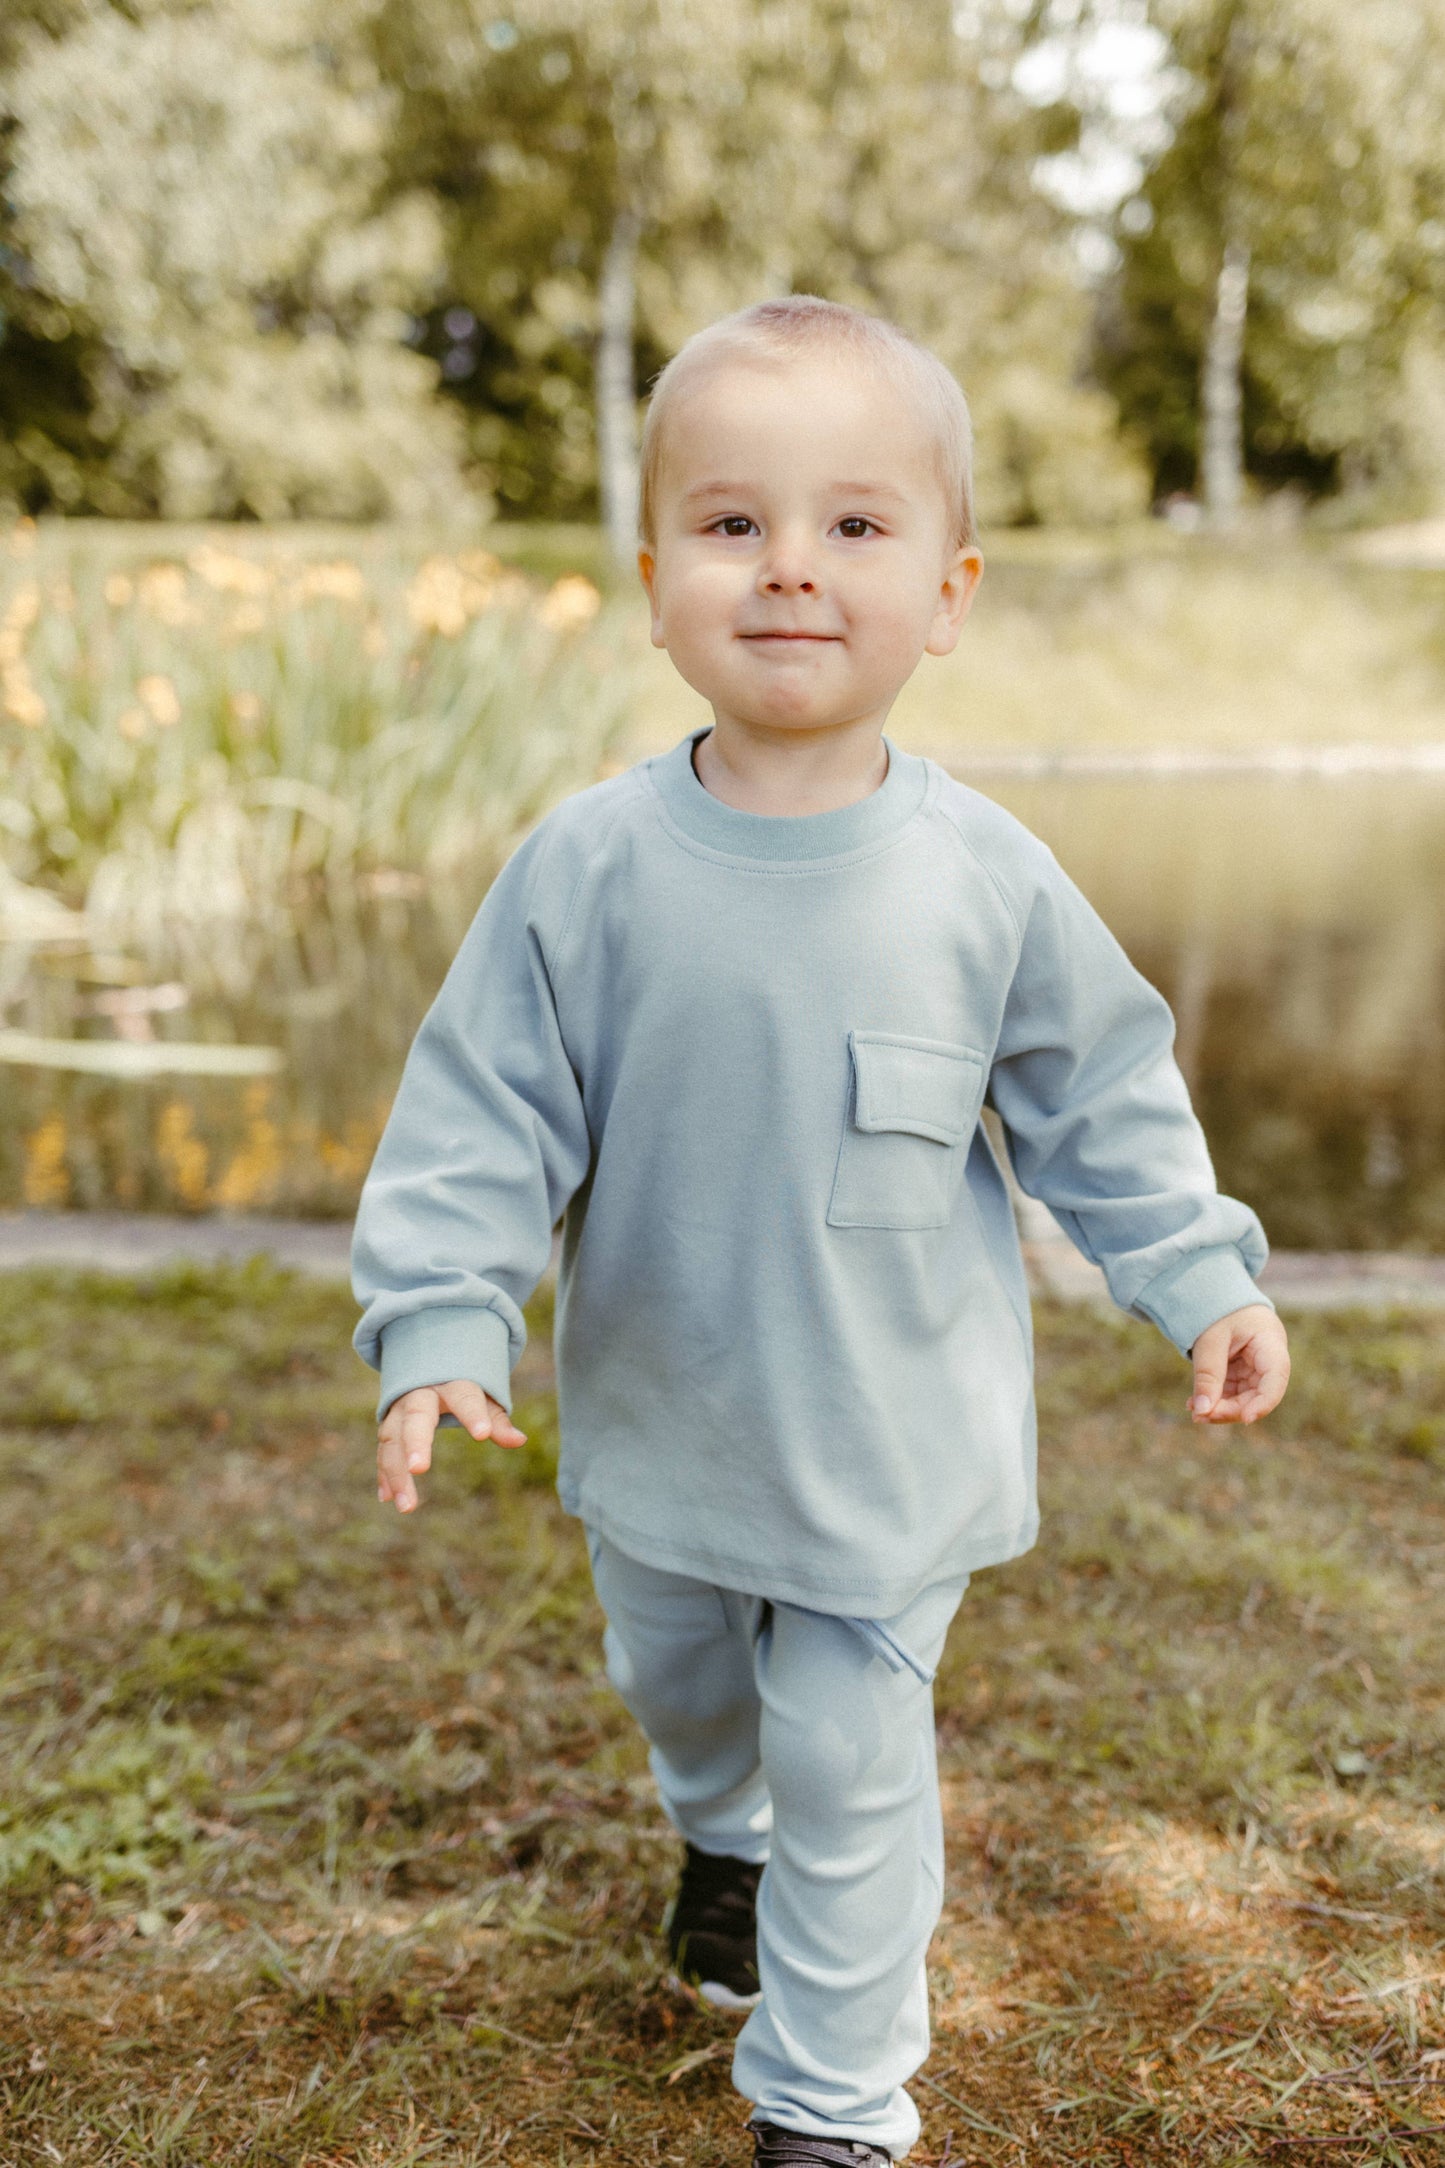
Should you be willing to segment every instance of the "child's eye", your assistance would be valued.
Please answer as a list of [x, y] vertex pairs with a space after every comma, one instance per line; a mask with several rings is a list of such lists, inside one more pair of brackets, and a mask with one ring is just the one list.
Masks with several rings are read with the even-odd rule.
[[730, 536], [737, 537], [744, 535], [752, 528], [753, 522], [744, 515], [727, 515], [715, 523], [715, 529]]
[[874, 531], [873, 522], [860, 515], [851, 515], [845, 517], [838, 522], [839, 531], [848, 539], [857, 539], [867, 532]]

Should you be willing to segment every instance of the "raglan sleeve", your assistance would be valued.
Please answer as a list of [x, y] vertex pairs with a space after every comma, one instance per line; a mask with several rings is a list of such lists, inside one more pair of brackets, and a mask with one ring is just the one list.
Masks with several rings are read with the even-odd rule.
[[1004, 1127], [1015, 1172], [1023, 1191], [1045, 1203], [1079, 1251], [1102, 1268], [1115, 1303], [1153, 1322], [1185, 1355], [1203, 1328], [1244, 1304], [1269, 1302], [1255, 1282], [1269, 1250], [1260, 1222], [1249, 1206], [1219, 1192], [1205, 1139], [1174, 1056], [1174, 1020], [1165, 1000], [1138, 971], [1087, 900], [1041, 844], [1038, 876], [1021, 905], [1021, 944], [991, 1074], [988, 1093]]
[[511, 1372], [527, 1341], [522, 1309], [548, 1265], [553, 1228], [587, 1175], [592, 1154], [581, 1080], [564, 1042], [552, 980], [557, 946], [547, 935], [566, 915], [542, 823], [513, 853], [489, 889], [413, 1042], [360, 1199], [351, 1248], [352, 1290], [363, 1311], [352, 1340], [357, 1353], [381, 1374], [378, 1420], [397, 1397], [416, 1386], [470, 1378], [509, 1410]]

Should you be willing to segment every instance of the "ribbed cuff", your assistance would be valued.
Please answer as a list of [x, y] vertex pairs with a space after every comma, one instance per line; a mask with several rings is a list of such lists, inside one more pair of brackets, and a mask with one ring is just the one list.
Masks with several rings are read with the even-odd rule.
[[1250, 1276], [1237, 1249], [1231, 1245], [1189, 1253], [1147, 1283], [1132, 1307], [1152, 1320], [1181, 1353], [1187, 1356], [1199, 1334], [1216, 1321], [1249, 1303], [1275, 1307]]
[[[505, 1321], [495, 1309], [455, 1305], [422, 1309], [393, 1318], [381, 1331], [381, 1387], [376, 1418], [379, 1422], [395, 1399], [416, 1387], [437, 1385], [459, 1379], [473, 1380], [510, 1413], [510, 1336]], [[442, 1415], [439, 1427], [460, 1427], [449, 1413]]]

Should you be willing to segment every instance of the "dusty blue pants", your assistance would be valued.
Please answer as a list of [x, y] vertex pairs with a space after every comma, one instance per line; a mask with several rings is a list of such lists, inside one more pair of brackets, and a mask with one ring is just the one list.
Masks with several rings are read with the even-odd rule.
[[732, 2080], [760, 2118], [788, 2128], [869, 2142], [901, 2158], [919, 2136], [919, 2115], [904, 2083], [929, 2052], [925, 1956], [942, 1901], [943, 1847], [934, 1740], [932, 1678], [967, 1579], [934, 1585], [888, 1621], [851, 1620], [779, 1603], [643, 1565], [588, 1528], [594, 1583], [608, 1623], [604, 1643], [608, 1676], [651, 1743], [650, 1761], [667, 1817], [699, 1850], [767, 1861], [758, 1896], [758, 1960], [763, 1999], [741, 2028]]

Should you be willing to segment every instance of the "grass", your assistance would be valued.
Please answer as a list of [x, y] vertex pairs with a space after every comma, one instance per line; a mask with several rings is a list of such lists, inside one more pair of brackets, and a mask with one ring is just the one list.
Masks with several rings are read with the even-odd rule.
[[[57, 1273], [9, 1274], [0, 1333], [0, 1479], [9, 1568], [3, 1587], [0, 1999], [0, 2161], [334, 2168], [336, 2164], [746, 2160], [725, 2020], [668, 1991], [655, 1930], [676, 1865], [637, 1735], [604, 1682], [583, 1546], [550, 1490], [555, 1429], [543, 1289], [517, 1394], [528, 1451], [507, 1457], [448, 1433], [421, 1513], [404, 1522], [374, 1501], [370, 1378], [349, 1351], [350, 1298], [258, 1262], [132, 1281]], [[977, 1577], [954, 1629], [938, 1693], [949, 1847], [948, 1907], [934, 1946], [935, 2050], [917, 2086], [926, 2132], [915, 2159], [1039, 2164], [1426, 2161], [1444, 2121], [1445, 1778], [1445, 1354], [1433, 1324], [1407, 1315], [1301, 1319], [1296, 1389], [1266, 1430], [1198, 1435], [1182, 1420], [1183, 1368], [1145, 1327], [1047, 1308], [1039, 1316], [1045, 1536], [1031, 1557]]]

